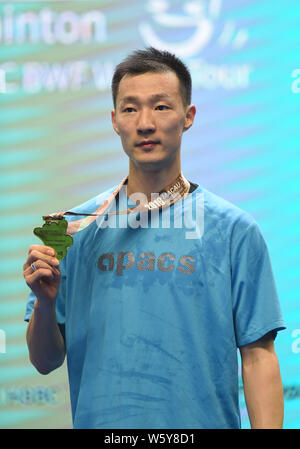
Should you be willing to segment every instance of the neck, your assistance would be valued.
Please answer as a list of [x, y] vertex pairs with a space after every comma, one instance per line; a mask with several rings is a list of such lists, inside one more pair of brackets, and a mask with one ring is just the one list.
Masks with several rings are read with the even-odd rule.
[[175, 167], [171, 169], [169, 168], [161, 170], [149, 170], [145, 171], [140, 169], [130, 161], [129, 173], [127, 185], [127, 192], [128, 196], [134, 193], [138, 192], [143, 193], [149, 198], [151, 195], [151, 193], [158, 193], [165, 187], [175, 181], [177, 177], [181, 174], [181, 170], [180, 166]]

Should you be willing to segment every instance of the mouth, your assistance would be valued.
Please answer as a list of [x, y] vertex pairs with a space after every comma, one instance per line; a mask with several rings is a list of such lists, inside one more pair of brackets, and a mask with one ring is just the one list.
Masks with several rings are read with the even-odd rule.
[[140, 142], [135, 146], [137, 146], [144, 149], [151, 149], [155, 147], [155, 145], [159, 144], [160, 142], [157, 140], [144, 140]]

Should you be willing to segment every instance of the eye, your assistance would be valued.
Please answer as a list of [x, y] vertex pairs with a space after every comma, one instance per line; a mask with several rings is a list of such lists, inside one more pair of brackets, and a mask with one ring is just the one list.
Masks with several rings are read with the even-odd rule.
[[156, 109], [161, 110], [165, 110], [169, 109], [169, 107], [165, 105], [158, 105], [156, 108]]
[[132, 107], [127, 107], [123, 109], [123, 112], [127, 112], [130, 113], [134, 111], [134, 108]]

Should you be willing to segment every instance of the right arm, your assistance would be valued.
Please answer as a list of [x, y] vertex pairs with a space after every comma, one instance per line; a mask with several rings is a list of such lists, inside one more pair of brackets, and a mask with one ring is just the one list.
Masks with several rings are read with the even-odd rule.
[[[57, 323], [55, 307], [60, 281], [59, 261], [54, 257], [55, 253], [52, 248], [39, 245], [32, 245], [29, 250], [28, 257], [23, 267], [23, 271], [26, 282], [37, 298], [34, 304], [34, 308], [27, 329], [26, 337], [29, 353], [30, 361], [41, 374], [47, 374], [62, 365], [65, 357], [65, 343]], [[33, 262], [37, 271], [32, 270], [31, 266]]]

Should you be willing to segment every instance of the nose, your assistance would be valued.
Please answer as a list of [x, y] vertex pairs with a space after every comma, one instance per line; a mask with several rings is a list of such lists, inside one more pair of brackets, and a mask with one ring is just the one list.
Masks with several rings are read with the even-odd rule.
[[155, 132], [155, 123], [154, 118], [152, 112], [148, 109], [144, 109], [140, 111], [138, 118], [137, 126], [137, 130], [138, 134], [150, 134], [154, 132]]

